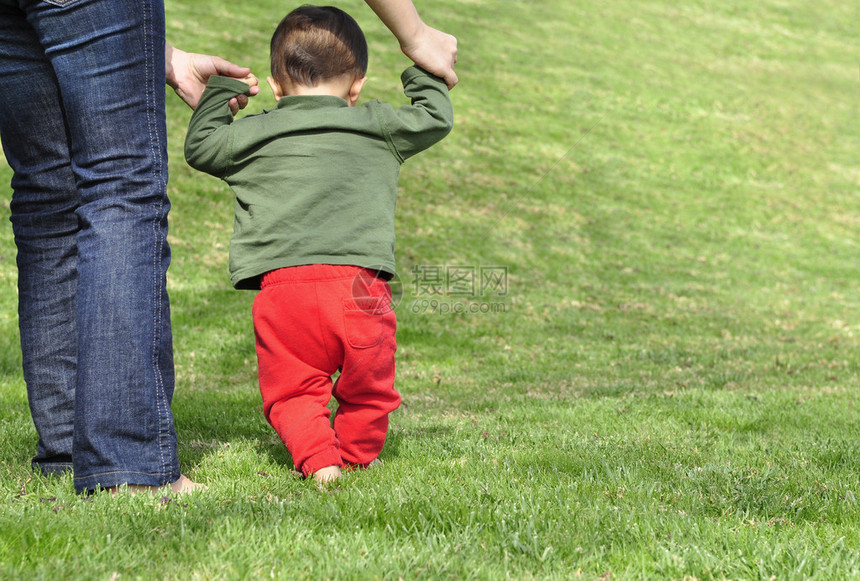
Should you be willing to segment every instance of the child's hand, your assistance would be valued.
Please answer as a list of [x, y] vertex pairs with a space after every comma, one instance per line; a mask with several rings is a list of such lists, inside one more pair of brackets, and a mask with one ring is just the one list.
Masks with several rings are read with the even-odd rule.
[[252, 87], [257, 87], [259, 82], [257, 77], [253, 73], [249, 73], [248, 75], [240, 79], [238, 79]]
[[[240, 109], [244, 109], [248, 102], [248, 95], [240, 94], [230, 100], [229, 104], [232, 114], [236, 115]], [[247, 84], [251, 87], [251, 94], [254, 95], [260, 91], [258, 78], [253, 73], [249, 73], [245, 78], [238, 79]]]

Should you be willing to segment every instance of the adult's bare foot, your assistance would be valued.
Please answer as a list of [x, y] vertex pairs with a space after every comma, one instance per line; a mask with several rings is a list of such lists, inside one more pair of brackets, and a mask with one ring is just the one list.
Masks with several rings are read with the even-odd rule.
[[131, 484], [108, 487], [104, 489], [114, 495], [119, 492], [126, 491], [133, 495], [141, 493], [147, 493], [156, 495], [168, 492], [175, 494], [182, 494], [198, 490], [202, 491], [208, 489], [205, 485], [198, 483], [192, 481], [185, 476], [181, 474], [177, 480], [169, 484], [161, 486], [155, 486]]
[[179, 479], [170, 484], [171, 492], [178, 494], [196, 491], [204, 491], [208, 489], [208, 487], [200, 483], [194, 482], [189, 479], [185, 476], [181, 474]]

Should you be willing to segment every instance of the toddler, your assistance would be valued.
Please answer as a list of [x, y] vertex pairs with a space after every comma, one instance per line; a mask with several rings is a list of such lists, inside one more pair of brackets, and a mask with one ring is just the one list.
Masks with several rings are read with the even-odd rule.
[[[396, 108], [376, 101], [356, 105], [366, 80], [367, 46], [362, 30], [350, 16], [334, 7], [303, 6], [289, 13], [278, 26], [271, 41], [271, 76], [267, 79], [277, 101], [275, 108], [234, 121], [228, 102], [238, 94], [247, 94], [249, 87], [238, 80], [213, 76], [191, 120], [185, 144], [185, 157], [191, 166], [227, 181], [235, 195], [235, 222], [230, 248], [230, 278], [236, 289], [260, 289], [252, 307], [264, 414], [289, 451], [297, 469], [321, 482], [337, 479], [345, 468], [366, 467], [377, 458], [385, 443], [389, 414], [400, 405], [400, 397], [394, 386], [395, 320], [388, 281], [395, 275], [394, 218], [399, 168], [405, 160], [444, 138], [453, 127], [453, 112], [445, 82], [413, 65], [400, 76], [411, 105]], [[338, 406], [332, 422], [327, 404], [334, 395]]]

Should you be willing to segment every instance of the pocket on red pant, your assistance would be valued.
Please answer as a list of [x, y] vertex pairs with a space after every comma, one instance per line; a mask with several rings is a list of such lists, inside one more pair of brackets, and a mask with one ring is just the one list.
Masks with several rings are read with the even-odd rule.
[[343, 301], [344, 309], [344, 324], [346, 339], [351, 347], [357, 349], [364, 349], [378, 345], [382, 340], [387, 329], [391, 324], [395, 315], [389, 300], [383, 297], [368, 297], [360, 299], [356, 298]]

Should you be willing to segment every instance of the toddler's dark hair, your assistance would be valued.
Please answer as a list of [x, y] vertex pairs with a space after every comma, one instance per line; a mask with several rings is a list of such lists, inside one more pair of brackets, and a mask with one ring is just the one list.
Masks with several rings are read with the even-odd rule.
[[353, 18], [336, 7], [304, 5], [290, 12], [277, 27], [271, 41], [271, 70], [274, 80], [284, 86], [289, 80], [308, 86], [315, 86], [321, 81], [352, 72], [357, 76], [364, 76], [367, 69], [368, 55], [367, 44], [362, 31]]

